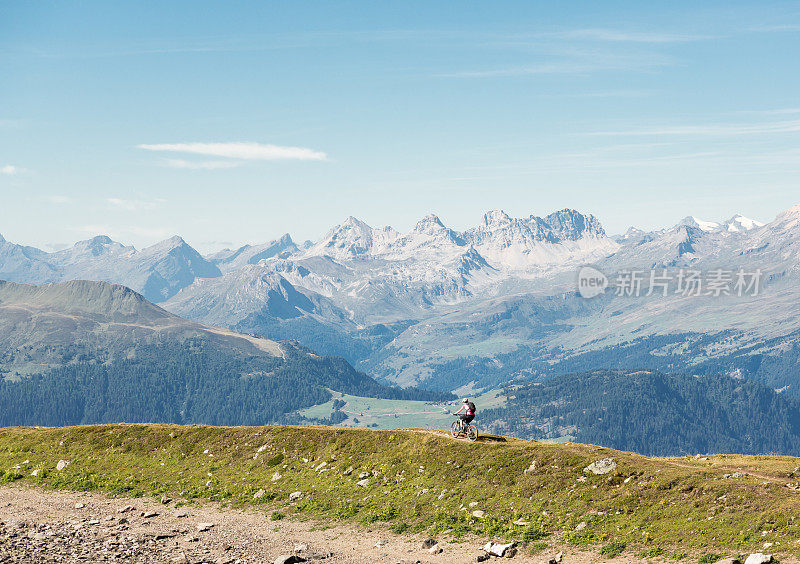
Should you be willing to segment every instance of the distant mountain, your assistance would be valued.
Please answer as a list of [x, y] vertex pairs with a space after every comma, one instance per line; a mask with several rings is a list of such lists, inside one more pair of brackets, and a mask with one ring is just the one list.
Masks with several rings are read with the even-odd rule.
[[383, 387], [339, 358], [319, 356], [296, 344], [249, 336], [188, 321], [163, 310], [126, 287], [99, 282], [77, 281], [36, 286], [0, 281], [0, 389], [0, 425], [68, 425], [117, 421], [231, 424], [263, 424], [280, 420], [288, 413], [330, 399], [329, 389], [360, 396], [417, 399], [443, 399], [442, 394]]
[[722, 224], [722, 228], [727, 231], [733, 232], [748, 231], [759, 227], [763, 227], [763, 223], [745, 217], [739, 214], [737, 214]]
[[405, 328], [449, 308], [497, 293], [497, 288], [520, 275], [527, 276], [553, 270], [562, 271], [581, 263], [604, 257], [619, 247], [607, 237], [595, 217], [564, 209], [544, 218], [512, 219], [502, 211], [488, 212], [479, 227], [462, 232], [453, 231], [432, 213], [424, 217], [409, 231], [402, 234], [388, 227], [377, 229], [352, 216], [331, 230], [318, 243], [296, 253], [274, 257], [228, 272], [218, 279], [198, 281], [168, 301], [166, 307], [182, 316], [237, 328], [244, 331], [283, 337], [291, 336], [326, 353], [342, 355], [354, 362], [364, 361]]
[[79, 359], [90, 359], [95, 362], [112, 362], [129, 357], [140, 346], [179, 342], [191, 339], [203, 341], [209, 346], [250, 355], [282, 355], [281, 347], [277, 342], [237, 334], [225, 329], [214, 328], [183, 319], [162, 309], [127, 287], [100, 282], [80, 281], [39, 285], [29, 285], [0, 281], [0, 371], [10, 378], [40, 373], [51, 368], [72, 363]]
[[133, 247], [120, 244], [105, 236], [98, 236], [91, 239], [76, 243], [73, 247], [52, 253], [48, 253], [34, 248], [15, 245], [4, 240], [0, 241], [0, 279], [28, 283], [42, 283], [84, 279], [123, 284], [140, 292], [148, 299], [155, 302], [162, 302], [199, 278], [219, 277], [222, 273], [216, 266], [205, 259], [181, 238], [176, 236], [139, 251]]
[[277, 239], [264, 244], [252, 245], [245, 245], [234, 250], [226, 249], [218, 252], [208, 257], [208, 260], [219, 267], [221, 271], [227, 272], [241, 268], [249, 264], [256, 264], [260, 261], [278, 256], [287, 256], [297, 252], [299, 249], [288, 233]]
[[532, 439], [567, 439], [574, 442], [594, 444], [654, 456], [670, 456], [700, 453], [783, 454], [800, 456], [800, 404], [796, 399], [782, 395], [758, 383], [724, 376], [669, 375], [649, 370], [627, 371], [596, 370], [588, 373], [562, 375], [541, 383], [515, 385], [506, 389], [507, 403], [504, 407], [481, 411], [481, 420], [494, 431]]
[[[519, 379], [543, 379], [555, 374], [599, 367], [641, 367], [704, 372], [735, 371], [800, 396], [800, 312], [799, 208], [790, 208], [765, 226], [738, 215], [718, 223], [689, 217], [673, 227], [649, 232], [637, 228], [611, 239], [594, 216], [567, 208], [547, 215], [516, 218], [500, 210], [488, 211], [475, 226], [462, 231], [449, 227], [437, 216], [429, 213], [404, 234], [389, 227], [377, 228], [351, 216], [314, 244], [295, 245], [287, 235], [271, 242], [218, 253], [206, 260], [196, 256], [180, 241], [161, 245], [150, 256], [101, 237], [57, 253], [42, 253], [5, 242], [1, 248], [14, 280], [30, 278], [35, 283], [82, 277], [126, 282], [176, 314], [201, 322], [280, 339], [295, 339], [321, 353], [340, 356], [382, 381], [445, 390], [484, 388]], [[761, 272], [758, 296], [684, 296], [675, 289], [679, 269]], [[588, 301], [576, 293], [577, 271], [588, 263], [608, 276], [608, 288], [599, 296]], [[640, 272], [641, 297], [615, 295], [619, 275], [632, 269]], [[647, 296], [651, 275], [666, 271], [674, 278], [669, 291]], [[172, 256], [164, 247], [175, 249], [179, 258], [160, 262], [157, 257]]]
[[739, 214], [736, 214], [728, 220], [723, 222], [705, 221], [692, 216], [688, 216], [680, 221], [678, 225], [683, 225], [696, 228], [706, 232], [737, 232], [748, 231], [764, 225], [763, 223], [745, 217]]
[[46, 261], [47, 253], [36, 248], [18, 245], [7, 241], [0, 234], [0, 279], [20, 282], [41, 283], [57, 280], [58, 274], [55, 268]]
[[[594, 217], [567, 209], [542, 217], [513, 218], [497, 209], [486, 214], [478, 226], [459, 233], [446, 227], [437, 216], [428, 215], [406, 234], [372, 227], [351, 217], [311, 248], [285, 257], [276, 257], [209, 281], [199, 281], [165, 304], [180, 315], [235, 327], [245, 331], [283, 337], [289, 336], [347, 358], [372, 374], [402, 385], [417, 384], [451, 391], [467, 384], [491, 386], [517, 378], [543, 378], [553, 373], [605, 366], [647, 366], [665, 369], [696, 368], [742, 371], [777, 388], [789, 385], [789, 393], [800, 393], [800, 379], [792, 376], [793, 347], [776, 347], [774, 339], [800, 333], [799, 313], [791, 303], [800, 264], [793, 250], [798, 244], [790, 209], [764, 227], [738, 216], [715, 227], [696, 219], [659, 231], [632, 230], [612, 241]], [[727, 299], [701, 296], [688, 300], [673, 292], [659, 300], [616, 297], [612, 286], [603, 297], [588, 301], [575, 294], [575, 272], [589, 262], [611, 277], [627, 269], [639, 269], [647, 277], [651, 269], [718, 268], [764, 270], [762, 298]], [[748, 359], [763, 354], [767, 360], [756, 369]]]

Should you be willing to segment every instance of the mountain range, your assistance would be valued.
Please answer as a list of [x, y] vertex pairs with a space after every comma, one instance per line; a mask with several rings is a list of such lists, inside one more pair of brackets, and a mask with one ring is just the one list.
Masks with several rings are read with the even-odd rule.
[[217, 266], [204, 258], [181, 238], [176, 236], [141, 250], [116, 242], [104, 235], [76, 243], [72, 248], [49, 253], [33, 248], [10, 243], [0, 236], [0, 279], [15, 282], [38, 284], [80, 279], [103, 281], [122, 284], [142, 293], [146, 298], [154, 302], [164, 301], [199, 278], [220, 276], [221, 272]]
[[332, 390], [358, 396], [395, 399], [453, 399], [448, 395], [430, 391], [402, 390], [381, 385], [340, 358], [318, 355], [294, 342], [283, 342], [247, 335], [186, 320], [168, 312], [126, 287], [91, 281], [74, 281], [34, 286], [0, 281], [0, 425], [70, 425], [109, 422], [157, 422], [255, 425], [291, 420], [294, 411], [330, 400]]
[[[467, 391], [524, 379], [541, 379], [555, 374], [602, 367], [726, 372], [757, 379], [776, 389], [800, 392], [797, 373], [800, 320], [797, 277], [800, 266], [800, 206], [795, 206], [765, 225], [738, 215], [725, 222], [714, 222], [688, 217], [671, 228], [653, 231], [632, 228], [623, 236], [609, 237], [596, 217], [566, 208], [543, 217], [514, 218], [499, 210], [487, 212], [476, 226], [460, 232], [448, 227], [435, 215], [424, 216], [408, 233], [371, 226], [352, 216], [330, 230], [321, 240], [297, 245], [288, 234], [268, 243], [245, 246], [203, 257], [178, 237], [139, 251], [100, 236], [54, 254], [0, 240], [0, 278], [32, 284], [83, 277], [128, 285], [171, 312], [196, 321], [278, 339], [293, 339], [321, 353], [340, 355], [375, 378], [404, 386], [417, 385], [434, 389]], [[647, 291], [649, 272], [686, 269], [761, 272], [759, 295], [687, 296], [673, 292], [636, 297], [618, 295], [612, 285], [596, 298], [586, 299], [577, 294], [576, 272], [584, 264], [591, 264], [613, 282], [619, 272], [638, 268]]]

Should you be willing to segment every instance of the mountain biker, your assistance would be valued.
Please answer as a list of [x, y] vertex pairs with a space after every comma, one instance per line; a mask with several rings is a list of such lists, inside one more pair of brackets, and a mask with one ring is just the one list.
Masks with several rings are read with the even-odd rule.
[[459, 415], [462, 411], [466, 412], [459, 417], [463, 422], [464, 426], [468, 426], [475, 417], [476, 413], [476, 407], [474, 403], [467, 398], [462, 399], [462, 405], [460, 409], [452, 415]]

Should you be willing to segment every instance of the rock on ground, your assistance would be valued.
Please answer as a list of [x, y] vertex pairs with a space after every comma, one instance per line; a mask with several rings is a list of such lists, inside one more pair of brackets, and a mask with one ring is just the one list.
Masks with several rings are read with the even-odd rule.
[[598, 460], [588, 465], [584, 470], [584, 472], [590, 472], [594, 474], [599, 475], [606, 474], [612, 472], [616, 467], [616, 463], [613, 458], [603, 458], [605, 459]]

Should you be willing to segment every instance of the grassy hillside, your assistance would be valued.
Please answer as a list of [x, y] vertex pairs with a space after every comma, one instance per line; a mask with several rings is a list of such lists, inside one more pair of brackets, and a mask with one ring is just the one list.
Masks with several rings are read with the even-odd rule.
[[[475, 534], [526, 540], [534, 550], [558, 544], [593, 547], [607, 554], [625, 550], [628, 554], [712, 560], [709, 554], [732, 555], [762, 549], [786, 555], [798, 552], [800, 495], [793, 487], [800, 459], [785, 457], [712, 456], [695, 458], [655, 459], [588, 445], [536, 443], [493, 436], [472, 444], [424, 431], [402, 430], [359, 430], [316, 427], [219, 427], [148, 425], [114, 425], [47, 429], [0, 428], [0, 481], [137, 496], [165, 494], [186, 500], [213, 500], [234, 506], [255, 505], [276, 519], [287, 518], [384, 522], [396, 532], [422, 529], [439, 536]], [[607, 475], [596, 475], [583, 471], [592, 461], [611, 456], [617, 467]], [[358, 485], [361, 472], [369, 472], [368, 484]], [[72, 462], [61, 471], [55, 469], [61, 459]], [[303, 492], [300, 500], [290, 501], [291, 492]], [[477, 510], [485, 512], [481, 518], [471, 516]]]
[[83, 362], [109, 363], [132, 357], [143, 346], [168, 346], [191, 339], [230, 354], [268, 357], [280, 357], [284, 355], [283, 347], [276, 341], [248, 336], [182, 319], [149, 302], [141, 295], [123, 286], [91, 281], [75, 281], [37, 286], [0, 281], [0, 375], [15, 380], [28, 375], [43, 373], [51, 369]]

